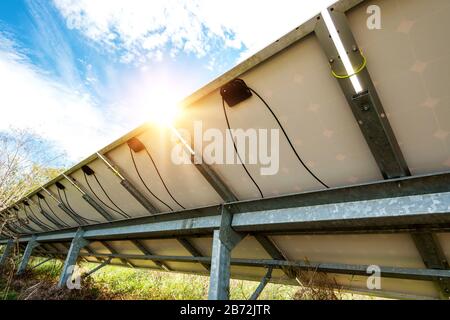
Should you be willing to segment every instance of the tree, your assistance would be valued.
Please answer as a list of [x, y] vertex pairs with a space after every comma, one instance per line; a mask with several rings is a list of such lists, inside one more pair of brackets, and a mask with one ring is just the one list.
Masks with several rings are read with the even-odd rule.
[[[49, 180], [57, 176], [63, 169], [62, 162], [65, 157], [63, 153], [55, 151], [53, 147], [39, 136], [29, 130], [10, 129], [8, 132], [0, 132], [0, 212], [7, 208], [20, 199]], [[0, 232], [4, 231], [4, 225], [11, 219], [15, 219], [15, 217], [2, 213]]]

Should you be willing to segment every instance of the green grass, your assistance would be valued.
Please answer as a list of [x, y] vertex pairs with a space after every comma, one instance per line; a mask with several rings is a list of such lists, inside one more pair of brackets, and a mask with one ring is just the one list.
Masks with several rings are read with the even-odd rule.
[[[83, 280], [82, 289], [89, 292], [88, 297], [100, 299], [129, 299], [168, 300], [172, 299], [183, 300], [191, 299], [196, 300], [207, 299], [209, 281], [209, 277], [205, 276], [177, 273], [162, 272], [150, 270], [127, 268], [116, 266], [106, 266], [93, 274], [87, 281]], [[41, 280], [56, 283], [62, 267], [62, 262], [58, 260], [52, 260], [33, 269], [28, 281], [22, 281], [20, 289], [10, 288], [5, 296], [5, 279], [0, 280], [0, 298], [17, 299], [21, 293], [14, 290], [21, 291]], [[259, 298], [276, 300], [292, 299], [298, 287], [273, 284], [268, 284]], [[230, 284], [230, 293], [231, 299], [248, 299], [258, 286], [257, 282], [238, 280], [232, 280]], [[98, 265], [89, 263], [82, 263], [81, 267], [84, 272], [91, 269]], [[31, 261], [30, 266], [38, 264], [42, 259], [36, 258]], [[80, 294], [82, 298], [86, 294]], [[69, 298], [77, 298], [75, 295]]]
[[[205, 276], [186, 274], [161, 272], [112, 266], [106, 266], [92, 275], [93, 282], [103, 290], [125, 298], [160, 300], [177, 299], [186, 299], [199, 300], [207, 298], [209, 282], [209, 277]], [[291, 286], [286, 286], [274, 284], [268, 284], [264, 290], [260, 298], [263, 299], [291, 299], [298, 288]], [[257, 282], [238, 280], [232, 280], [230, 286], [230, 294], [232, 299], [248, 299], [258, 285]]]
[[[52, 260], [34, 269], [24, 277], [14, 277], [15, 281], [6, 292], [6, 279], [0, 277], [0, 299], [20, 299], [28, 295], [25, 291], [39, 282], [47, 283], [34, 298], [41, 299], [112, 299], [167, 300], [200, 300], [207, 299], [209, 281], [209, 277], [205, 276], [187, 274], [163, 272], [151, 270], [127, 268], [116, 266], [106, 266], [96, 272], [91, 277], [81, 282], [82, 290], [68, 290], [63, 294], [54, 288], [61, 272], [62, 262], [58, 260]], [[269, 283], [264, 289], [259, 299], [268, 300], [293, 300], [299, 287]], [[248, 299], [259, 284], [258, 282], [232, 279], [230, 285], [230, 299]], [[376, 299], [376, 298], [351, 294], [339, 293], [339, 299], [351, 300], [356, 299]], [[82, 263], [81, 268], [85, 272], [97, 266], [97, 264], [87, 263]], [[31, 266], [38, 264], [42, 259], [37, 258], [32, 260]]]

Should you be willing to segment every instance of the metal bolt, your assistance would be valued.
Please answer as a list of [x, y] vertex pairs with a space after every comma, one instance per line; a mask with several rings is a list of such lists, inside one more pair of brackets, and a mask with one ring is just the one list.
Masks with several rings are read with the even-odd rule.
[[370, 105], [363, 105], [362, 108], [363, 111], [369, 111], [370, 109]]
[[358, 47], [355, 45], [352, 46], [352, 51], [355, 52], [359, 51], [358, 50]]
[[330, 64], [333, 64], [335, 60], [332, 58], [330, 58], [329, 61]]

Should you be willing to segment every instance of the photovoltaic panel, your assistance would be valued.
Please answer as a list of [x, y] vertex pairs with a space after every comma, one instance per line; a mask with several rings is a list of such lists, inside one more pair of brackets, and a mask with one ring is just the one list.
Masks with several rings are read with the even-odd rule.
[[[299, 161], [284, 135], [279, 131], [279, 171], [273, 175], [261, 175], [262, 164], [246, 164], [251, 179], [240, 164], [217, 164], [208, 162], [208, 143], [192, 145], [197, 154], [202, 154], [210, 167], [238, 201], [265, 198], [382, 181], [383, 176], [338, 82], [331, 74], [328, 58], [313, 31], [317, 21], [316, 17], [186, 99], [184, 108], [174, 127], [194, 138], [195, 127], [201, 124], [203, 131], [211, 129], [227, 137], [227, 124], [219, 88], [233, 78], [240, 77], [254, 92], [252, 97], [230, 108], [225, 103], [225, 111], [232, 129], [254, 129], [263, 130], [280, 129], [276, 119], [281, 123], [303, 163]], [[367, 66], [385, 111], [382, 117], [388, 118], [410, 171], [414, 175], [448, 171], [450, 166], [450, 89], [450, 48], [446, 34], [449, 29], [450, 2], [444, 0], [407, 0], [344, 1], [335, 8], [345, 11], [354, 37], [367, 60]], [[165, 213], [168, 217], [190, 208], [199, 216], [204, 207], [226, 202], [194, 163], [176, 165], [172, 159], [174, 146], [180, 146], [180, 141], [174, 138], [172, 129], [148, 123], [100, 151], [112, 164], [154, 207], [155, 211], [151, 212], [126, 190], [115, 173], [95, 154], [65, 173], [72, 179], [116, 221]], [[346, 234], [345, 229], [339, 234], [290, 233], [272, 234], [267, 230], [268, 238], [287, 261], [309, 261], [333, 264], [376, 265], [403, 268], [429, 269], [411, 234], [386, 232]], [[55, 199], [43, 190], [30, 194], [30, 207], [39, 221], [29, 220], [29, 226], [39, 232], [45, 231], [39, 223], [43, 222], [54, 230], [79, 226], [76, 219], [81, 217], [87, 225], [107, 221], [66, 178], [61, 176], [45, 186]], [[434, 281], [383, 278], [381, 291], [367, 290], [367, 277], [329, 273], [325, 277], [341, 289], [385, 296], [440, 298], [440, 291]], [[143, 255], [133, 239], [95, 239], [81, 254], [106, 254]], [[138, 239], [151, 255], [174, 256], [192, 256], [175, 234], [170, 237]], [[273, 259], [271, 255], [253, 235], [247, 235], [232, 252], [232, 259]], [[231, 265], [231, 275], [236, 278], [260, 280], [268, 270], [264, 267]], [[196, 262], [164, 261], [165, 265], [173, 271], [201, 274], [210, 274], [204, 265]], [[184, 237], [204, 257], [212, 257], [212, 235], [193, 236]], [[382, 27], [379, 31], [367, 28], [367, 9], [370, 4], [380, 7]], [[114, 264], [156, 269], [162, 269], [155, 261], [113, 258]], [[450, 260], [450, 235], [440, 231], [434, 235], [445, 259]], [[281, 269], [275, 269], [272, 275], [272, 282], [299, 284]], [[126, 141], [136, 137], [146, 149], [132, 151]], [[19, 201], [19, 218], [26, 220], [30, 214]], [[82, 165], [87, 165], [95, 174], [84, 176]], [[55, 244], [60, 252], [67, 252], [67, 245]], [[60, 191], [55, 184], [56, 180], [65, 186]], [[99, 257], [85, 257], [90, 261], [101, 261]], [[264, 102], [268, 104], [277, 118], [270, 113]]]

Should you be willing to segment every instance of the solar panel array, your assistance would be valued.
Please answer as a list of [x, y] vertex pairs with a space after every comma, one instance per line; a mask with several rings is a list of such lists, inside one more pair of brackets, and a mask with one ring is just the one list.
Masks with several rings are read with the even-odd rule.
[[[247, 164], [248, 175], [240, 164], [211, 164], [210, 168], [217, 174], [238, 200], [255, 199], [381, 181], [383, 177], [337, 81], [331, 76], [329, 62], [315, 33], [305, 32], [315, 19], [281, 39], [281, 43], [297, 37], [294, 42], [280, 49], [276, 43], [211, 84], [189, 99], [174, 127], [194, 134], [195, 122], [201, 120], [203, 129], [217, 129], [226, 136], [227, 125], [218, 84], [239, 76], [268, 103], [282, 125], [304, 164], [300, 163], [285, 137], [280, 135], [280, 171], [274, 175], [260, 175], [261, 164]], [[393, 130], [412, 175], [447, 171], [450, 166], [450, 44], [446, 35], [450, 27], [450, 2], [445, 0], [376, 0], [372, 1], [344, 1], [340, 6], [345, 9], [350, 27], [362, 51], [367, 58], [369, 70]], [[29, 224], [12, 223], [9, 227], [22, 234], [31, 234], [103, 222], [124, 219], [197, 208], [223, 203], [224, 199], [193, 164], [174, 164], [171, 158], [173, 147], [182, 143], [173, 138], [173, 129], [148, 123], [100, 151], [147, 199], [156, 210], [149, 210], [124, 188], [119, 177], [95, 154], [65, 173], [72, 181], [61, 176], [27, 196], [7, 211]], [[379, 234], [301, 235], [271, 235], [272, 241], [288, 260], [304, 260], [334, 263], [391, 266], [410, 268], [426, 268], [422, 258], [409, 234]], [[279, 129], [278, 124], [261, 99], [255, 95], [233, 108], [226, 106], [225, 111], [232, 128]], [[433, 282], [413, 280], [384, 279], [382, 292], [424, 297], [440, 297]], [[141, 239], [145, 247], [155, 255], [190, 256], [190, 252], [175, 239]], [[99, 253], [143, 254], [135, 242], [127, 240], [92, 243], [89, 250]], [[253, 236], [247, 236], [232, 252], [232, 258], [271, 259], [269, 255]], [[359, 291], [366, 290], [366, 277], [330, 274], [341, 287]], [[209, 274], [208, 269], [198, 262], [164, 262], [172, 271]], [[266, 272], [265, 268], [232, 266], [232, 277], [259, 280]], [[369, 30], [366, 26], [367, 6], [373, 4], [381, 8], [382, 30]], [[204, 256], [211, 256], [212, 236], [186, 238]], [[446, 257], [450, 260], [450, 234], [440, 232], [437, 237]], [[131, 259], [125, 262], [135, 267], [160, 268], [153, 261]], [[296, 283], [281, 270], [274, 270], [272, 282]], [[84, 192], [102, 207], [103, 215], [82, 198]], [[138, 139], [145, 148], [134, 152], [128, 142], [133, 138]], [[67, 251], [68, 243], [51, 244], [63, 253]], [[280, 51], [261, 62], [253, 62], [271, 51]], [[122, 259], [112, 259], [114, 264], [125, 264]], [[89, 256], [88, 261], [100, 261]]]

